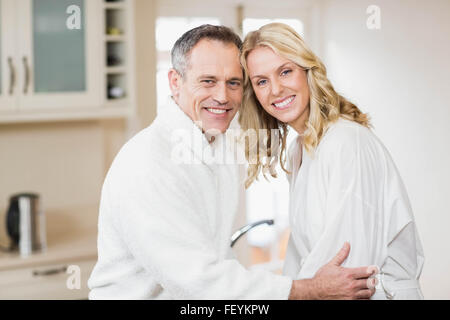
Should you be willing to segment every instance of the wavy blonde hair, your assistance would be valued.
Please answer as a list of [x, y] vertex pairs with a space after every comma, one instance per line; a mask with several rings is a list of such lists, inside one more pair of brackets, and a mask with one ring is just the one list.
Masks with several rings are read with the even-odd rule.
[[[257, 99], [248, 75], [248, 70], [246, 61], [249, 53], [257, 47], [267, 47], [271, 49], [277, 54], [295, 63], [306, 71], [307, 80], [310, 93], [309, 112], [309, 117], [306, 123], [306, 129], [303, 135], [303, 143], [307, 152], [312, 155], [330, 125], [341, 117], [358, 123], [369, 128], [370, 124], [368, 115], [361, 112], [357, 106], [347, 100], [336, 92], [327, 77], [325, 66], [320, 60], [306, 45], [300, 35], [287, 25], [280, 23], [270, 23], [255, 31], [251, 32], [246, 36], [241, 53], [241, 63], [245, 72], [244, 92], [242, 106], [239, 116], [240, 125], [244, 132], [250, 129], [255, 130], [258, 137], [255, 143], [245, 143], [245, 154], [249, 164], [245, 185], [247, 189], [261, 173], [265, 176], [268, 171], [272, 177], [276, 177], [275, 167], [279, 159], [281, 167], [286, 173], [286, 142], [288, 130], [287, 124], [281, 122], [266, 112]], [[275, 130], [278, 134], [274, 135], [266, 134], [261, 136], [261, 129], [271, 131]], [[250, 158], [257, 160], [250, 162]]]

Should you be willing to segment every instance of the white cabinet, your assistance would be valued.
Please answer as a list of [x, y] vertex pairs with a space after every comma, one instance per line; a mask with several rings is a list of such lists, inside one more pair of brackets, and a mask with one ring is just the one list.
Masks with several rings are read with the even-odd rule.
[[[132, 88], [127, 88], [127, 95], [113, 103], [107, 98], [108, 74], [111, 70], [107, 68], [106, 57], [105, 31], [107, 20], [105, 16], [105, 2], [101, 0], [0, 0], [0, 123], [11, 122], [84, 118], [97, 118], [133, 115], [134, 107], [134, 94]], [[134, 78], [134, 67], [131, 57], [122, 72], [127, 74], [127, 79]], [[133, 41], [126, 41], [123, 50], [129, 53], [128, 57], [134, 54]], [[120, 1], [122, 9], [132, 12], [133, 2], [129, 0]], [[124, 14], [126, 24], [132, 24], [132, 16]], [[133, 37], [132, 28], [128, 29], [127, 39]]]
[[[97, 260], [74, 260], [66, 263], [53, 264], [22, 268], [12, 270], [0, 271], [0, 300], [18, 299], [21, 300], [37, 299], [41, 300], [80, 299], [88, 299], [89, 289], [86, 285]], [[76, 287], [78, 279], [80, 287]], [[80, 277], [77, 279], [71, 279], [74, 277]]]
[[[93, 106], [100, 104], [99, 88], [101, 79], [95, 69], [101, 61], [98, 40], [101, 34], [101, 25], [94, 15], [100, 11], [99, 0], [2, 0], [2, 54], [2, 93], [7, 95], [2, 97], [2, 106], [8, 109], [39, 109], [62, 108]], [[80, 22], [79, 29], [70, 29], [66, 23], [78, 19]], [[68, 10], [69, 6], [74, 6], [75, 11]]]
[[16, 51], [17, 49], [16, 41], [17, 37], [17, 30], [11, 27], [15, 22], [15, 17], [17, 13], [16, 6], [18, 1], [10, 0], [0, 0], [0, 110], [11, 110], [17, 107], [17, 72], [18, 74], [17, 66], [15, 62], [17, 55]]
[[100, 11], [99, 0], [18, 0], [19, 17], [17, 28], [19, 32], [18, 42], [18, 53], [16, 62], [19, 68], [21, 80], [18, 84], [17, 91], [19, 102], [19, 108], [50, 108], [91, 107], [99, 104], [100, 100], [99, 92], [100, 82], [99, 72], [94, 72], [101, 61], [99, 40], [102, 23], [94, 18]]

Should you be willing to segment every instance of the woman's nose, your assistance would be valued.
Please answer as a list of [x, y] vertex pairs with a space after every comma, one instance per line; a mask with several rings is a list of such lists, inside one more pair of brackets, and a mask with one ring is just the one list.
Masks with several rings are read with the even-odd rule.
[[272, 81], [271, 85], [272, 93], [273, 96], [277, 96], [281, 93], [282, 89], [282, 88], [281, 84], [277, 81]]

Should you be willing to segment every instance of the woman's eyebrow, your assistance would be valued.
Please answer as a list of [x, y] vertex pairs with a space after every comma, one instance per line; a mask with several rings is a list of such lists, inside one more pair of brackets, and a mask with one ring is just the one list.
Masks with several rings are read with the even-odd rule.
[[285, 67], [290, 64], [291, 64], [293, 63], [289, 61], [285, 63], [279, 67], [278, 67], [277, 71], [279, 71]]

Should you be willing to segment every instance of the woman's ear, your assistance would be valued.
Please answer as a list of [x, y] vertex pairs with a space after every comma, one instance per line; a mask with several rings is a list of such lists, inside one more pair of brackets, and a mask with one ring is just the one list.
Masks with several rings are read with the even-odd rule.
[[172, 93], [173, 99], [174, 97], [175, 101], [177, 100], [179, 95], [181, 82], [182, 80], [181, 76], [175, 69], [171, 68], [168, 73], [168, 77], [170, 89]]

